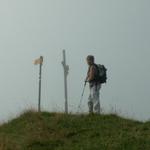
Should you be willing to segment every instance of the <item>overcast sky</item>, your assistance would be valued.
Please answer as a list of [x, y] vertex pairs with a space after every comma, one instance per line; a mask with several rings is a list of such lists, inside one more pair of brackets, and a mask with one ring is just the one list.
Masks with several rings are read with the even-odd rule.
[[[70, 67], [70, 73], [68, 77], [69, 95], [69, 111], [76, 112], [83, 86], [83, 82], [86, 74], [87, 68], [85, 61], [86, 55], [93, 54], [96, 58], [96, 63], [104, 64], [108, 69], [108, 84], [104, 85], [101, 94], [101, 101], [103, 110], [108, 113], [114, 109], [119, 113], [124, 116], [141, 120], [146, 120], [150, 119], [150, 60], [149, 61], [150, 53], [150, 8], [150, 0], [0, 0], [0, 70], [0, 120], [6, 120], [27, 109], [31, 108], [36, 109], [37, 104], [38, 84], [38, 66], [33, 66], [33, 60], [42, 55], [44, 55], [42, 101], [42, 106], [43, 110], [52, 111], [63, 111], [64, 107], [63, 70], [61, 65], [62, 57], [62, 49], [66, 49], [67, 53], [67, 62]], [[87, 111], [87, 100], [89, 91], [87, 86], [82, 107], [83, 111]]]

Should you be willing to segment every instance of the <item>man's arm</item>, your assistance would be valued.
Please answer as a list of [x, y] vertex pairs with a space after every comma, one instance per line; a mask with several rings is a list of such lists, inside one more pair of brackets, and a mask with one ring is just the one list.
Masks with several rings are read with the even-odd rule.
[[89, 69], [89, 74], [87, 78], [88, 83], [89, 82], [93, 80], [94, 80], [95, 76], [95, 71], [96, 71], [94, 66], [91, 66], [90, 71]]

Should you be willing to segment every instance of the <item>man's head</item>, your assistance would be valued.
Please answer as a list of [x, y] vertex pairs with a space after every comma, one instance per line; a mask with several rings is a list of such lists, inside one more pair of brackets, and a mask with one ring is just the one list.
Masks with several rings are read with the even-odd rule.
[[89, 66], [94, 64], [95, 60], [94, 56], [90, 55], [88, 56], [87, 57], [86, 61], [87, 59], [87, 63]]

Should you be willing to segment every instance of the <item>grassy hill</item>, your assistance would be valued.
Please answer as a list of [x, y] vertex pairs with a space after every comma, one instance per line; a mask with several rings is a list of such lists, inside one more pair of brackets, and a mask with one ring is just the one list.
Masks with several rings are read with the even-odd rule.
[[150, 122], [144, 123], [134, 121], [121, 118], [114, 115], [100, 115], [102, 116], [96, 115], [91, 116], [85, 115], [67, 115], [63, 114], [51, 113], [44, 112], [40, 114], [35, 112], [28, 112], [21, 115], [20, 117], [0, 126], [0, 150], [150, 150]]

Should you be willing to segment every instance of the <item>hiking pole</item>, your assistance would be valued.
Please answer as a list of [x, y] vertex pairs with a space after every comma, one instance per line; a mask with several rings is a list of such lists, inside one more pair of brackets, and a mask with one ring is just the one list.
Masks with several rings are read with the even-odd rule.
[[81, 108], [81, 106], [84, 94], [86, 86], [86, 82], [87, 84], [86, 80], [84, 86], [83, 90], [80, 101], [78, 108], [78, 113]]

